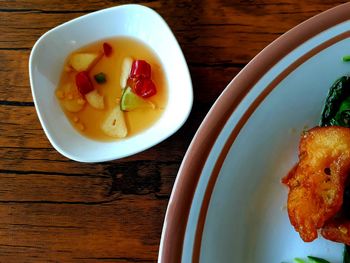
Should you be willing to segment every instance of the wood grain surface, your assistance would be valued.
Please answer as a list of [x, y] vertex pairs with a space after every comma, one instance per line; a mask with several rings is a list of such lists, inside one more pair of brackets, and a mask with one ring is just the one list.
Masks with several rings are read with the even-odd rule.
[[131, 1], [95, 0], [48, 0], [0, 0], [0, 262], [153, 262], [157, 260], [161, 231], [166, 208], [177, 172], [189, 144], [206, 113], [228, 83], [258, 52], [283, 33], [308, 18], [345, 1], [317, 0], [302, 1], [288, 0], [260, 0], [146, 1], [133, 2], [151, 7], [161, 14], [171, 27], [182, 48], [190, 68], [194, 91], [194, 106], [188, 121], [177, 133], [155, 147], [133, 156], [116, 161], [94, 164], [83, 164], [66, 159], [53, 149], [42, 130], [36, 114], [30, 90], [28, 74], [28, 59], [33, 44], [44, 32], [66, 21], [97, 10], [117, 5], [131, 3]]

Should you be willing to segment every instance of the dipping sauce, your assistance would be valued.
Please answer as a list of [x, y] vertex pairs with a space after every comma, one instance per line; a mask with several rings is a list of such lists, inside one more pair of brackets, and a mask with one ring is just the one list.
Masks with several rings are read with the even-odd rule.
[[153, 125], [161, 116], [167, 103], [167, 82], [160, 61], [155, 53], [145, 44], [132, 38], [119, 37], [117, 38], [107, 39], [87, 45], [71, 53], [66, 60], [59, 84], [56, 90], [56, 96], [65, 114], [73, 126], [83, 135], [94, 140], [109, 141], [132, 136], [143, 131]]

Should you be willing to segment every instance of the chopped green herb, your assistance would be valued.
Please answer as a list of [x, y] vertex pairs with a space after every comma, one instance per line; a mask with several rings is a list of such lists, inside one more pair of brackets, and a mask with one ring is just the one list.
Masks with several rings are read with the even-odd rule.
[[106, 75], [102, 72], [99, 73], [94, 76], [94, 77], [97, 83], [102, 84], [106, 82]]
[[345, 62], [350, 62], [350, 55], [345, 55], [347, 56], [343, 56], [342, 60]]
[[294, 258], [293, 262], [294, 260], [294, 263], [306, 263], [306, 261], [300, 258]]
[[324, 259], [316, 257], [310, 256], [308, 256], [309, 262], [312, 263], [330, 263], [330, 262]]

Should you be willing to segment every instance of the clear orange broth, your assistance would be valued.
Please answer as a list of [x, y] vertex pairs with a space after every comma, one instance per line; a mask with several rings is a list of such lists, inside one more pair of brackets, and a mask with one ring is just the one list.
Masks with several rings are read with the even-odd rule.
[[[135, 39], [123, 37], [117, 37], [119, 38], [107, 39], [92, 43], [73, 52], [94, 52], [98, 51], [103, 52], [103, 43], [106, 42], [113, 47], [113, 51], [110, 57], [104, 56], [94, 65], [89, 74], [94, 86], [104, 98], [105, 110], [98, 110], [92, 107], [87, 102], [81, 111], [76, 113], [68, 112], [62, 107], [65, 114], [71, 123], [82, 135], [95, 140], [103, 141], [118, 140], [118, 138], [110, 137], [103, 132], [100, 127], [112, 109], [118, 104], [122, 94], [122, 90], [120, 86], [120, 78], [122, 61], [126, 57], [131, 57], [134, 59], [141, 59], [146, 61], [151, 65], [152, 73], [151, 77], [157, 88], [157, 94], [148, 99], [156, 105], [156, 109], [139, 109], [128, 112], [124, 112], [124, 115], [128, 130], [128, 137], [132, 136], [152, 126], [161, 116], [167, 103], [167, 82], [160, 61], [155, 53], [145, 44]], [[71, 71], [63, 70], [57, 90], [71, 82], [75, 87], [75, 76], [77, 72]], [[101, 72], [105, 73], [107, 81], [103, 84], [98, 84], [95, 80], [93, 76]], [[67, 68], [69, 57], [65, 61], [65, 68]]]

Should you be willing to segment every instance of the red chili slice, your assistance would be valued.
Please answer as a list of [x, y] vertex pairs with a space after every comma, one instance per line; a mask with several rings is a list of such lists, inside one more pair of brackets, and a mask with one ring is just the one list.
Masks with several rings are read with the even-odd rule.
[[144, 98], [147, 98], [152, 96], [156, 94], [157, 92], [156, 87], [152, 80], [150, 79], [138, 79], [133, 87], [133, 91], [138, 95]]
[[112, 53], [113, 49], [111, 45], [105, 42], [104, 41], [103, 46], [104, 53], [108, 58]]
[[93, 85], [90, 79], [89, 75], [87, 71], [82, 71], [78, 73], [77, 73], [75, 77], [76, 85], [78, 89], [79, 92], [83, 95], [84, 95], [88, 93], [94, 89]]
[[134, 78], [138, 79], [142, 78], [146, 79], [150, 79], [151, 77], [151, 66], [146, 61], [142, 60], [134, 60], [132, 66], [130, 74], [130, 78]]

